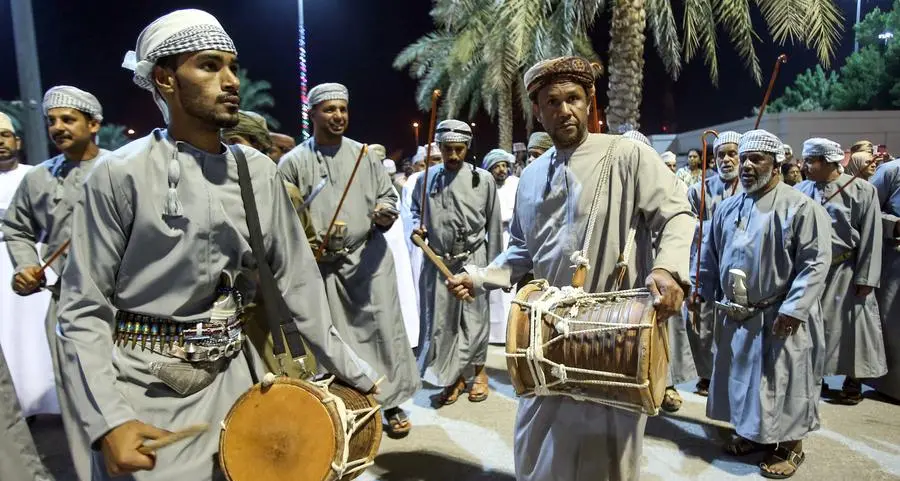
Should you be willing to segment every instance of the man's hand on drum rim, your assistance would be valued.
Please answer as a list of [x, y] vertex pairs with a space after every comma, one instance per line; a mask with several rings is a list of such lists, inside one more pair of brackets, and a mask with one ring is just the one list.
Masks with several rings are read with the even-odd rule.
[[654, 305], [657, 310], [657, 318], [659, 322], [663, 322], [671, 316], [680, 312], [681, 306], [684, 299], [684, 292], [681, 286], [668, 271], [661, 269], [653, 269], [646, 280], [646, 286], [650, 292], [654, 299]]
[[101, 449], [106, 465], [107, 470], [111, 476], [119, 476], [142, 470], [152, 470], [155, 466], [156, 458], [154, 454], [146, 455], [138, 451], [146, 440], [153, 440], [169, 434], [169, 432], [136, 420], [130, 420], [110, 430], [101, 440]]
[[473, 281], [470, 275], [466, 273], [462, 273], [454, 276], [453, 278], [447, 280], [445, 283], [449, 291], [459, 300], [465, 300], [474, 297], [474, 286]]

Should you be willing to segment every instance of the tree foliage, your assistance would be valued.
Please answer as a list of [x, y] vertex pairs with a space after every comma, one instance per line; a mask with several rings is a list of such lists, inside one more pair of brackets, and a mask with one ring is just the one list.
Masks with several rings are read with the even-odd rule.
[[836, 72], [827, 72], [818, 64], [815, 69], [808, 69], [797, 77], [793, 85], [786, 88], [785, 93], [780, 97], [770, 103], [767, 108], [767, 112], [771, 113], [784, 112], [804, 112], [830, 110], [832, 106], [832, 99], [840, 79]]
[[130, 141], [126, 134], [126, 127], [120, 124], [106, 123], [102, 124], [97, 135], [97, 143], [100, 148], [108, 150], [115, 150], [129, 143]]
[[255, 112], [261, 115], [265, 119], [270, 130], [274, 130], [280, 128], [280, 123], [269, 113], [265, 110], [275, 106], [275, 100], [270, 91], [272, 87], [271, 83], [265, 80], [253, 80], [248, 77], [247, 69], [239, 68], [237, 74], [240, 81], [240, 85], [239, 94], [241, 98], [241, 109]]

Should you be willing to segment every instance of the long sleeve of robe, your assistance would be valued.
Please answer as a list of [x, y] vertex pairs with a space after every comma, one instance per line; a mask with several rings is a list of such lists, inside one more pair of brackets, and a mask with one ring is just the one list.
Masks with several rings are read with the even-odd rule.
[[[600, 196], [592, 240], [587, 253], [590, 263], [585, 290], [589, 292], [609, 292], [615, 284], [617, 262], [628, 237], [629, 227], [654, 235], [637, 235], [634, 251], [630, 257], [621, 290], [642, 287], [647, 276], [654, 268], [668, 270], [677, 280], [687, 281], [690, 244], [695, 222], [683, 189], [677, 185], [673, 174], [650, 147], [634, 142], [620, 141], [612, 152], [609, 182]], [[569, 256], [583, 248], [591, 204], [600, 180], [600, 163], [616, 136], [591, 133], [578, 148], [561, 151], [552, 148], [525, 168], [520, 180], [508, 247], [486, 267], [471, 265], [465, 269], [471, 274], [478, 291], [509, 287], [533, 268], [536, 279], [545, 279], [555, 287], [570, 286], [574, 270]], [[643, 435], [646, 416], [594, 403], [577, 401], [561, 396], [520, 398], [515, 433], [515, 463], [517, 479], [521, 481], [592, 480], [616, 480], [635, 479], [639, 473]], [[654, 258], [650, 237], [656, 238], [659, 246]]]
[[[256, 268], [237, 180], [237, 168], [232, 154], [208, 154], [183, 143], [175, 145], [164, 131], [156, 131], [103, 158], [85, 181], [83, 203], [75, 212], [70, 258], [64, 273], [59, 315], [64, 349], [80, 373], [65, 379], [68, 389], [87, 393], [91, 403], [79, 406], [80, 418], [93, 443], [111, 429], [133, 418], [166, 429], [176, 429], [199, 421], [219, 425], [236, 399], [252, 386], [250, 369], [243, 356], [236, 356], [208, 387], [185, 397], [164, 386], [149, 370], [149, 363], [178, 361], [154, 352], [112, 344], [116, 309], [188, 323], [208, 317], [223, 272], [246, 286], [245, 298], [254, 298]], [[258, 151], [246, 149], [268, 260], [300, 333], [305, 337], [320, 364], [364, 391], [373, 387], [374, 372], [349, 349], [332, 326], [322, 283], [294, 209], [272, 162]], [[160, 451], [156, 470], [137, 475], [138, 480], [209, 479], [213, 469], [212, 456], [218, 449], [218, 433], [210, 431], [180, 450]], [[177, 192], [184, 209], [181, 216], [165, 215], [169, 160], [175, 155], [181, 168]], [[262, 363], [254, 354], [256, 367]]]
[[[454, 243], [462, 243], [469, 254], [467, 259], [444, 260], [448, 268], [455, 273], [461, 272], [466, 262], [486, 264], [492, 255], [496, 256], [502, 248], [502, 237], [499, 202], [494, 179], [487, 171], [465, 164], [456, 172], [447, 171], [443, 164], [429, 169], [428, 186], [424, 185], [425, 176], [419, 177], [413, 190], [411, 212], [414, 225], [418, 225], [423, 209], [421, 202], [422, 191], [427, 188], [425, 215], [429, 246], [441, 256], [454, 254]], [[443, 286], [443, 276], [430, 261], [423, 263], [420, 279], [420, 313], [419, 368], [426, 382], [439, 386], [450, 386], [463, 374], [467, 367], [485, 365], [490, 331], [490, 308], [487, 296], [479, 296], [471, 303], [464, 303], [454, 298]]]
[[870, 378], [882, 376], [887, 371], [881, 321], [874, 291], [863, 298], [856, 295], [856, 286], [869, 286], [876, 287], [880, 284], [882, 255], [882, 227], [875, 186], [842, 173], [832, 182], [803, 181], [795, 187], [820, 204], [830, 199], [824, 206], [832, 220], [831, 253], [835, 262], [831, 262], [822, 299], [823, 320], [825, 328], [824, 375], [847, 375], [857, 378]]
[[[332, 321], [338, 332], [350, 348], [385, 378], [376, 396], [386, 409], [395, 407], [412, 397], [420, 386], [415, 359], [411, 351], [405, 326], [402, 319], [395, 264], [385, 234], [388, 230], [373, 223], [372, 213], [379, 204], [397, 209], [398, 195], [384, 167], [372, 154], [362, 158], [337, 219], [347, 225], [346, 246], [352, 250], [336, 261], [324, 259], [316, 264], [323, 279]], [[362, 144], [345, 137], [339, 146], [319, 146], [311, 138], [281, 158], [279, 170], [290, 184], [296, 185], [308, 205], [310, 223], [316, 239], [321, 242], [353, 172]]]
[[876, 189], [881, 214], [883, 241], [882, 273], [880, 287], [876, 292], [883, 329], [885, 350], [887, 362], [887, 374], [878, 379], [866, 382], [881, 392], [895, 398], [900, 398], [900, 325], [897, 321], [900, 317], [900, 276], [896, 273], [900, 272], [900, 239], [895, 234], [895, 228], [900, 219], [900, 160], [894, 160], [880, 166], [871, 180]]
[[[771, 443], [798, 440], [820, 427], [817, 406], [823, 369], [824, 338], [820, 302], [831, 260], [831, 222], [826, 211], [799, 191], [779, 182], [773, 189], [763, 194], [742, 194], [723, 201], [717, 208], [710, 230], [710, 241], [702, 249], [700, 291], [706, 302], [714, 302], [716, 291], [733, 300], [729, 270], [740, 269], [746, 273], [747, 297], [752, 305], [784, 295], [784, 300], [773, 304], [744, 321], [731, 320], [727, 315], [717, 321], [714, 366], [707, 407], [707, 415], [714, 419], [731, 422], [740, 436], [759, 443]], [[771, 333], [778, 315], [790, 316], [802, 322], [795, 332], [784, 341]]]

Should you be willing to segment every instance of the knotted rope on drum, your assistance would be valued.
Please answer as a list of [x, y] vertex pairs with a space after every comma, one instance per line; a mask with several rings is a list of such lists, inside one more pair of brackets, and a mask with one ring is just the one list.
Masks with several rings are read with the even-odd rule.
[[[507, 357], [524, 358], [535, 385], [533, 389], [535, 396], [565, 395], [581, 401], [592, 401], [641, 412], [640, 407], [633, 404], [609, 400], [598, 401], [593, 399], [568, 393], [556, 393], [550, 389], [555, 386], [570, 383], [586, 384], [627, 388], [645, 388], [649, 386], [649, 381], [637, 383], [635, 377], [617, 373], [573, 367], [544, 358], [547, 347], [571, 337], [573, 324], [595, 326], [594, 328], [575, 331], [580, 335], [634, 329], [648, 329], [653, 327], [652, 323], [625, 324], [600, 321], [580, 321], [576, 317], [579, 306], [588, 306], [600, 303], [614, 303], [624, 299], [649, 295], [646, 289], [635, 289], [606, 293], [587, 294], [581, 289], [568, 286], [561, 288], [548, 286], [538, 299], [532, 302], [512, 301], [529, 310], [529, 346], [524, 349], [517, 349], [516, 353], [506, 354]], [[542, 328], [544, 323], [551, 325], [561, 335], [545, 341]], [[555, 312], [563, 301], [572, 305], [569, 311], [572, 317], [565, 317]], [[569, 374], [578, 374], [602, 377], [607, 379], [569, 379]], [[551, 375], [557, 379], [548, 381], [543, 365], [549, 366]]]
[[353, 435], [378, 411], [378, 407], [373, 407], [355, 410], [348, 410], [343, 400], [339, 396], [332, 394], [329, 388], [335, 378], [331, 376], [312, 383], [320, 388], [327, 394], [322, 400], [323, 404], [334, 403], [335, 407], [338, 412], [339, 420], [344, 432], [343, 441], [342, 458], [340, 463], [332, 463], [332, 468], [337, 475], [338, 480], [350, 474], [366, 469], [374, 464], [373, 460], [363, 458], [351, 461], [349, 460], [350, 444]]

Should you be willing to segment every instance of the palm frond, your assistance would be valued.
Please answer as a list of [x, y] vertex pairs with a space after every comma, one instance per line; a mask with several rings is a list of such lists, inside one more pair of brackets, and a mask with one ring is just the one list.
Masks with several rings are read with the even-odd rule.
[[843, 29], [843, 16], [840, 9], [830, 0], [808, 0], [808, 9], [806, 13], [805, 32], [806, 32], [805, 43], [815, 49], [821, 62], [826, 68], [830, 66], [831, 59], [834, 55], [835, 49], [839, 43], [841, 33]]
[[702, 50], [704, 54], [704, 62], [710, 70], [710, 77], [713, 84], [718, 86], [718, 70], [715, 22], [713, 15], [713, 9], [710, 0], [686, 0], [685, 4], [684, 27], [684, 35], [685, 61], [689, 62]]
[[760, 85], [762, 81], [762, 74], [753, 41], [759, 39], [753, 29], [749, 0], [718, 0], [715, 11], [716, 17], [720, 19], [737, 51], [742, 58], [746, 67], [751, 73], [755, 82]]
[[419, 79], [425, 76], [432, 62], [445, 57], [444, 53], [449, 52], [453, 45], [455, 40], [455, 36], [445, 32], [432, 32], [422, 37], [402, 50], [395, 59], [392, 67], [397, 70], [402, 70], [408, 67], [412, 78]]
[[789, 41], [801, 40], [807, 36], [804, 31], [807, 27], [806, 16], [808, 0], [755, 0], [759, 7], [768, 26], [774, 40], [782, 44]]
[[652, 31], [657, 51], [672, 79], [677, 80], [681, 72], [681, 43], [679, 39], [674, 16], [670, 0], [647, 0], [646, 6], [649, 27]]

